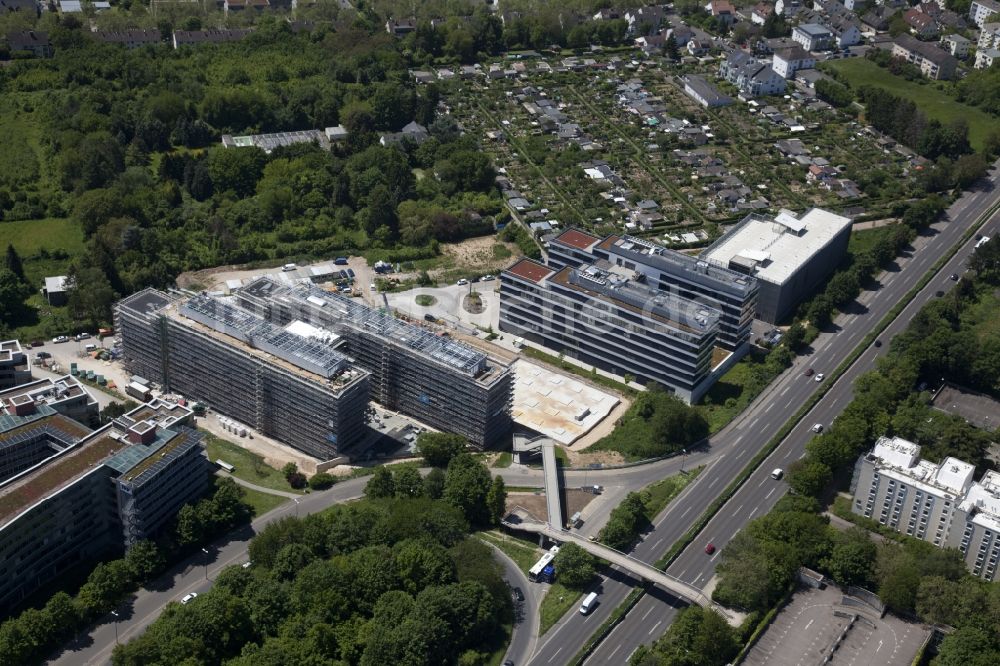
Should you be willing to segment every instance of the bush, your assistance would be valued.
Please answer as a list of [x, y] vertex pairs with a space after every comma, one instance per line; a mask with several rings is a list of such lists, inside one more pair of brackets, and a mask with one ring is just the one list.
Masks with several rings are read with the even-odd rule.
[[310, 478], [308, 484], [311, 489], [316, 490], [324, 490], [330, 488], [336, 481], [335, 477], [325, 472], [320, 472]]

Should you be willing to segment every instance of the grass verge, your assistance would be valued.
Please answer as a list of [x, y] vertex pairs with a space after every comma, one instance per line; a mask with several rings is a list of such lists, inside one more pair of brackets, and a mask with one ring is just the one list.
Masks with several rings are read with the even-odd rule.
[[514, 561], [523, 572], [527, 573], [538, 560], [543, 551], [523, 541], [495, 531], [481, 532], [478, 536], [503, 552]]
[[290, 500], [286, 498], [243, 487], [244, 495], [244, 501], [253, 508], [254, 517], [258, 517], [268, 512], [286, 502]]
[[553, 582], [540, 605], [540, 621], [539, 636], [543, 635], [551, 628], [572, 608], [576, 606], [583, 593], [568, 588], [557, 582]]
[[677, 558], [682, 551], [690, 545], [711, 519], [756, 469], [778, 446], [801, 420], [872, 343], [901, 313], [938, 272], [983, 225], [1000, 208], [1000, 204], [994, 204], [970, 226], [959, 241], [950, 248], [938, 260], [876, 325], [829, 376], [828, 380], [823, 382], [822, 388], [810, 397], [768, 442], [729, 485], [708, 507], [680, 540], [674, 543], [667, 553], [654, 564], [659, 568], [664, 569]]
[[701, 466], [687, 472], [675, 475], [649, 485], [642, 491], [648, 495], [644, 499], [647, 514], [653, 519], [690, 483], [691, 483], [705, 467]]
[[508, 468], [512, 465], [512, 453], [508, 452], [501, 453], [493, 464], [492, 467], [497, 469]]
[[224, 439], [218, 437], [206, 431], [202, 431], [205, 435], [206, 454], [211, 462], [220, 459], [234, 466], [235, 470], [233, 476], [250, 483], [275, 490], [290, 492], [298, 492], [291, 488], [280, 471], [266, 464], [263, 458], [252, 452]]

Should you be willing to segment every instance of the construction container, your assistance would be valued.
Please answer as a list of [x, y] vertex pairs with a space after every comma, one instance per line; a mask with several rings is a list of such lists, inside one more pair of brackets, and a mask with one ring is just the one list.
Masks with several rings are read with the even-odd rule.
[[70, 372], [72, 376], [78, 376], [79, 374], [77, 363], [73, 362], [75, 363], [71, 363], [70, 368]]
[[96, 380], [98, 384], [102, 386], [106, 385], [107, 382], [104, 375], [96, 375]]

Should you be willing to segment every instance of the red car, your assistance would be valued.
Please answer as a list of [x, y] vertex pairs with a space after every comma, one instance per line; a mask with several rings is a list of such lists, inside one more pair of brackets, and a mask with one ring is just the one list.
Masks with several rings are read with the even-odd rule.
[[804, 373], [804, 375], [808, 377], [813, 375], [814, 371], [812, 368], [808, 368]]
[[705, 549], [706, 554], [712, 555], [716, 551], [716, 547], [712, 543], [708, 543]]

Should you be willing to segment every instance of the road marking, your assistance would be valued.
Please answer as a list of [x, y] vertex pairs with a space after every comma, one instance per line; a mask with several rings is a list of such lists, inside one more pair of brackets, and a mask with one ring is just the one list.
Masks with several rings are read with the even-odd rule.
[[648, 616], [655, 610], [655, 606], [653, 606], [643, 615], [642, 620], [645, 621]]
[[813, 624], [814, 620], [815, 619], [811, 619], [804, 628], [804, 630], [802, 631], [808, 630], [811, 625]]
[[622, 646], [620, 643], [619, 645], [615, 647], [615, 648], [609, 655], [609, 659], [614, 656], [614, 655]]
[[660, 620], [653, 626], [649, 632], [649, 635], [652, 635], [655, 630], [662, 624], [662, 620]]
[[773, 408], [774, 404], [773, 402], [770, 402], [768, 406], [764, 411], [765, 415], [767, 413]]
[[560, 646], [553, 655], [548, 661], [548, 663], [552, 663], [555, 659], [558, 654], [562, 649], [562, 646]]
[[751, 513], [750, 513], [748, 518], [752, 519], [753, 517], [756, 513], [759, 507], [755, 507]]
[[746, 449], [740, 449], [739, 453], [736, 456], [736, 458], [740, 458], [741, 457], [746, 453]]
[[690, 506], [682, 513], [681, 518], [683, 518], [691, 511], [692, 507]]
[[734, 512], [734, 514], [736, 514], [740, 512], [743, 509], [744, 505], [745, 504], [741, 504]]
[[776, 488], [772, 488], [767, 494], [765, 497], [765, 499], [769, 499], [770, 496], [774, 493], [775, 489]]
[[654, 544], [654, 548], [658, 548], [663, 541], [663, 537], [662, 537]]
[[785, 389], [781, 391], [779, 395], [781, 397], [785, 396], [788, 392], [790, 390], [791, 386], [790, 385], [785, 388]]
[[717, 478], [716, 476], [708, 486], [709, 489], [711, 489], [718, 480], [718, 476]]

